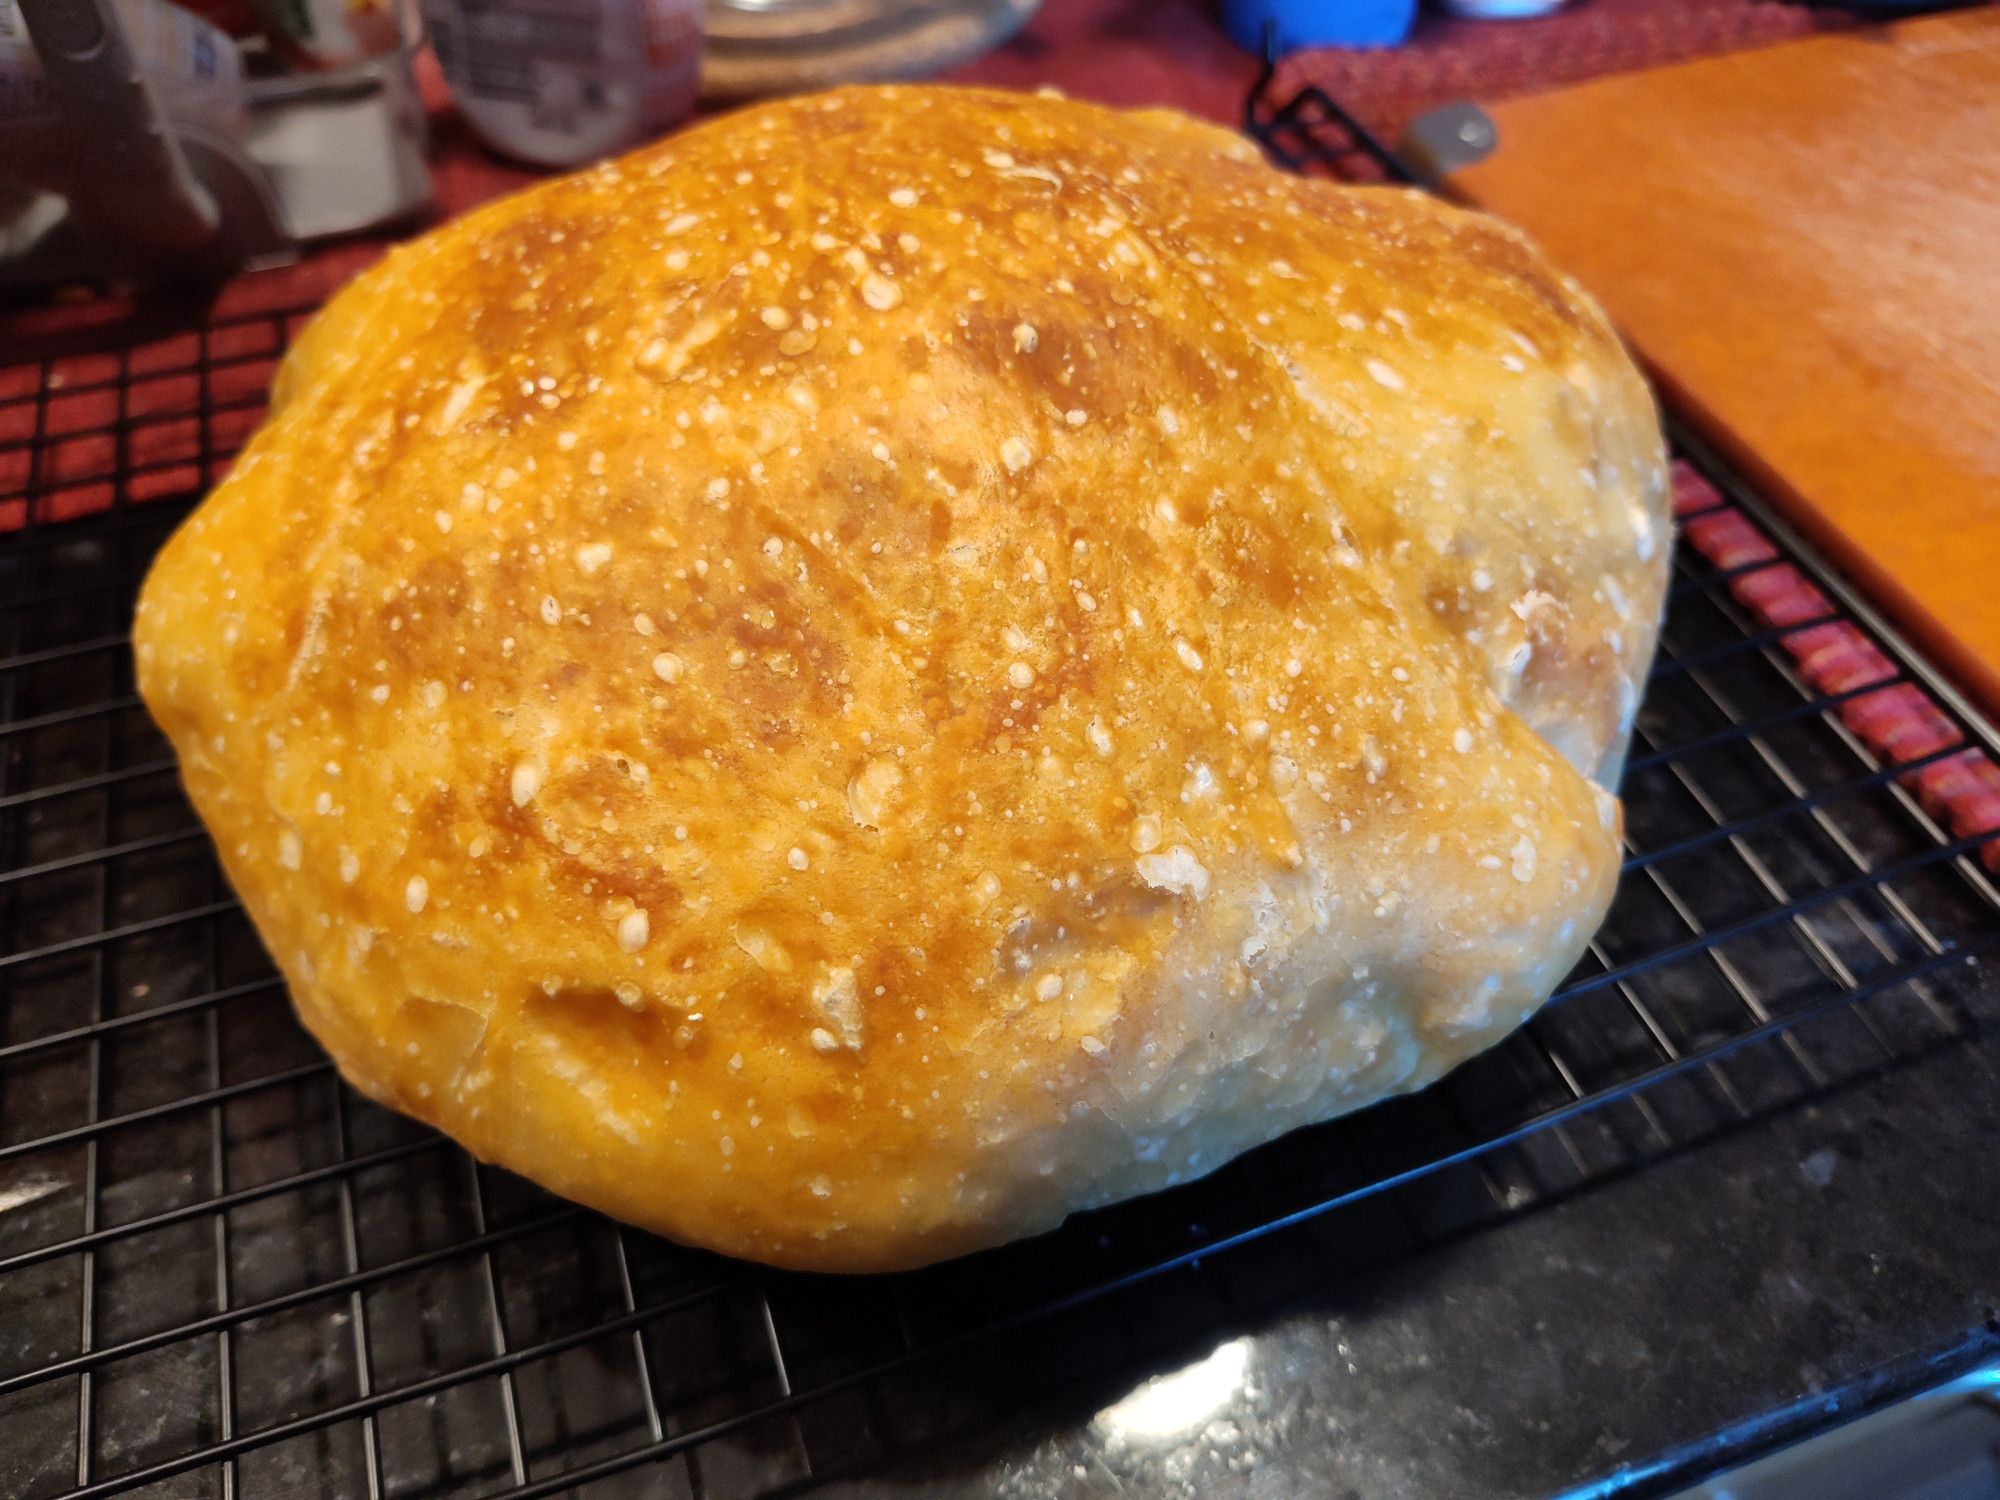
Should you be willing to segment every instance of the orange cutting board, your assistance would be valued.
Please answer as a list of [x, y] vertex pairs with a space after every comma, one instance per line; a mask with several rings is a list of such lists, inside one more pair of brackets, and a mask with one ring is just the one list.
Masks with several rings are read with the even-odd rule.
[[1740, 466], [1908, 631], [1986, 704], [2000, 709], [2000, 11], [1986, 7], [1627, 75], [1492, 106], [1499, 144], [1485, 161], [1451, 176], [1449, 189], [1520, 224], [1600, 298], [1655, 376], [1668, 402]]

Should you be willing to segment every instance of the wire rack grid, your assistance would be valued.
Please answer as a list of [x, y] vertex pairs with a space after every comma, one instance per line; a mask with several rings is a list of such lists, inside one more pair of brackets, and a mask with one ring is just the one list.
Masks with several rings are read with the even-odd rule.
[[[1190, 1187], [1081, 1218], [1043, 1239], [911, 1275], [834, 1281], [768, 1272], [669, 1245], [547, 1196], [348, 1091], [297, 1024], [133, 693], [126, 631], [145, 563], [255, 423], [273, 365], [310, 304], [212, 314], [191, 330], [113, 352], [0, 367], [0, 1496], [156, 1496], [770, 1495], [860, 1470], [980, 1417], [1018, 1370], [1087, 1372], [1203, 1327], [1225, 1328], [1294, 1289], [1472, 1230], [1765, 1115], [1983, 1035], [2000, 1002], [1980, 958], [2000, 943], [2000, 902], [1970, 839], [1948, 833], [1840, 713], [1855, 694], [1817, 692], [1770, 629], [1734, 597], [1740, 574], [1681, 546], [1660, 662], [1642, 707], [1626, 789], [1629, 858], [1614, 912], [1553, 1002], [1522, 1031], [1432, 1089], [1287, 1138]], [[1991, 731], [1722, 472], [1709, 475], [1772, 537], [1781, 560], [1820, 581], [1893, 666], [1881, 683], [1933, 688], [1965, 745], [1992, 745]], [[1327, 128], [1325, 112], [1290, 117], [1300, 136]]]

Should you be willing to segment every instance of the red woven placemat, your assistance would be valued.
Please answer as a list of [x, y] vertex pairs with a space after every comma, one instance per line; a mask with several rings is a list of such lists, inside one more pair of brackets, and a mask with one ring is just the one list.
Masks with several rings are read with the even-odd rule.
[[[1755, 523], [1687, 464], [1675, 463], [1672, 498], [1686, 539], [1716, 570], [1738, 572], [1725, 587], [1769, 631], [1801, 626], [1778, 640], [1813, 690], [1828, 696], [1852, 694], [1833, 711], [1888, 766], [1921, 763], [1899, 779], [1930, 816], [1961, 840], [2000, 830], [2000, 769], [1983, 750], [1968, 746], [1955, 756], [1940, 754], [1966, 742], [1963, 735], [1921, 686], [1899, 680], [1896, 665], [1852, 622], [1826, 617], [1840, 613], [1835, 603], [1781, 553]], [[1987, 843], [1979, 853], [1988, 868], [2000, 872], [2000, 843]]]

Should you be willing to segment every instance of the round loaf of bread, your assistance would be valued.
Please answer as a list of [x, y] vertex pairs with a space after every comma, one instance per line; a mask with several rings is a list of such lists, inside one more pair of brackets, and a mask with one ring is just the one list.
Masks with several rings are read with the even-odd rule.
[[1411, 192], [1293, 179], [1216, 127], [1040, 97], [916, 87], [849, 91], [751, 109], [490, 206], [396, 250], [326, 307], [283, 365], [272, 413], [224, 482], [167, 545], [145, 586], [135, 633], [140, 688], [302, 1017], [356, 1087], [558, 1192], [683, 1241], [797, 1268], [863, 1270], [914, 1265], [1050, 1227], [1070, 1212], [1190, 1179], [1283, 1132], [1425, 1083], [1517, 1026], [1576, 961], [1609, 900], [1620, 858], [1615, 779], [1662, 603], [1670, 531], [1661, 436], [1647, 390], [1597, 309], [1513, 231]]

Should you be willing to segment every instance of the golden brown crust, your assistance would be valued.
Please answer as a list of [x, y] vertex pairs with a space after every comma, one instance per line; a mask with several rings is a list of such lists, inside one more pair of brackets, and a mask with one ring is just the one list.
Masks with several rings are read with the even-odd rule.
[[144, 590], [136, 633], [141, 687], [304, 1018], [357, 1085], [557, 1190], [684, 1240], [797, 1267], [866, 1269], [918, 1263], [1047, 1227], [1070, 1211], [1195, 1176], [1279, 1132], [1424, 1082], [1517, 1025], [1574, 962], [1609, 898], [1619, 849], [1612, 785], [1664, 589], [1668, 521], [1659, 433], [1645, 389], [1596, 310], [1512, 231], [1414, 194], [1303, 182], [1269, 170], [1235, 137], [1176, 117], [968, 90], [854, 90], [740, 112], [615, 163], [499, 202], [397, 251], [332, 302], [286, 363], [279, 406], [225, 483], [167, 546]]

